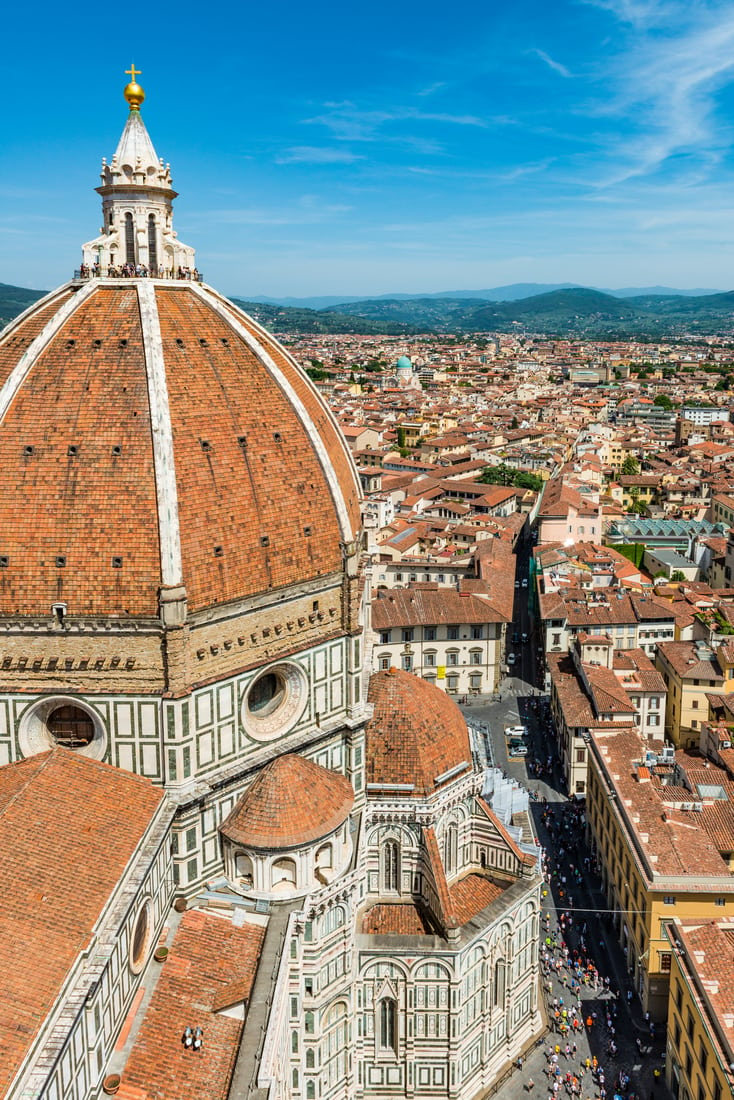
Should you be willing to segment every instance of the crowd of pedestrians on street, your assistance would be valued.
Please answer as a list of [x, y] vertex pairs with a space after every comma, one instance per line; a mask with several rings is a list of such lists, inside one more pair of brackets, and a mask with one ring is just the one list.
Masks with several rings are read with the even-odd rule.
[[[598, 871], [585, 843], [585, 803], [574, 799], [550, 802], [544, 794], [537, 812], [541, 842], [546, 841], [542, 858], [543, 881], [542, 896], [543, 906], [540, 954], [541, 974], [549, 1031], [544, 1047], [544, 1066], [548, 1100], [655, 1100], [655, 1084], [662, 1074], [658, 1064], [653, 1070], [650, 1096], [641, 1098], [643, 1072], [653, 1052], [655, 1026], [647, 1014], [644, 1040], [638, 1035], [633, 1045], [629, 1035], [634, 1029], [632, 988], [621, 989], [607, 971], [611, 969], [604, 939], [607, 921], [602, 920], [590, 900], [591, 877]], [[558, 787], [559, 766], [554, 743], [549, 735], [550, 716], [545, 699], [530, 702], [540, 726], [543, 749], [542, 760], [526, 761], [529, 773]], [[537, 1086], [530, 1076], [523, 1085], [528, 1092]], [[622, 1043], [620, 1030], [628, 1040]]]

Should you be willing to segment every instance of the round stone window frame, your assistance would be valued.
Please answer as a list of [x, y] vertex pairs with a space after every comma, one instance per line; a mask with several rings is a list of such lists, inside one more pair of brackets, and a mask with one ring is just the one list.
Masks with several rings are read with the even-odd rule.
[[[132, 973], [136, 975], [143, 970], [149, 958], [154, 936], [152, 899], [147, 895], [138, 908], [132, 926], [129, 943], [128, 964]], [[142, 944], [136, 958], [134, 954], [135, 941], [139, 925], [144, 918], [146, 922], [145, 932]]]
[[83, 700], [76, 696], [55, 695], [44, 697], [31, 704], [21, 716], [18, 733], [20, 749], [24, 757], [29, 757], [56, 747], [58, 743], [54, 738], [48, 727], [48, 719], [55, 710], [64, 706], [74, 706], [88, 715], [94, 725], [94, 736], [89, 743], [78, 748], [68, 750], [92, 759], [103, 760], [107, 750], [107, 734], [99, 713]]
[[[293, 662], [279, 662], [261, 669], [246, 688], [241, 705], [241, 721], [246, 732], [254, 741], [269, 742], [289, 732], [300, 720], [308, 700], [308, 682], [305, 670], [300, 665]], [[283, 698], [277, 707], [267, 714], [260, 716], [249, 708], [249, 700], [254, 687], [266, 676], [274, 676], [279, 680], [283, 690]]]

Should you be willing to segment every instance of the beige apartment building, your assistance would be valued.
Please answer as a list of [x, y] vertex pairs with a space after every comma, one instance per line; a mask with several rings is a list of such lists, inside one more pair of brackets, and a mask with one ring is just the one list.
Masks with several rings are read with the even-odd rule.
[[639, 731], [631, 726], [626, 729], [591, 729], [586, 827], [600, 867], [608, 907], [612, 914], [614, 932], [622, 946], [628, 972], [644, 1009], [659, 1021], [667, 1016], [673, 952], [666, 928], [669, 920], [734, 920], [734, 879], [729, 858], [734, 847], [734, 828], [720, 814], [722, 800], [730, 804], [734, 796], [734, 785], [727, 770], [656, 741], [644, 741]]
[[462, 589], [458, 591], [433, 584], [417, 584], [404, 589], [378, 591], [372, 605], [372, 624], [375, 635], [373, 671], [398, 667], [431, 682], [451, 695], [491, 693], [497, 690], [501, 678], [505, 647], [506, 626], [511, 616], [484, 597]]
[[713, 649], [704, 641], [662, 643], [658, 648], [657, 666], [665, 681], [668, 695], [666, 714], [666, 735], [676, 747], [693, 748], [698, 746], [702, 727], [708, 716], [707, 693], [728, 694], [734, 690], [734, 645], [730, 643]]

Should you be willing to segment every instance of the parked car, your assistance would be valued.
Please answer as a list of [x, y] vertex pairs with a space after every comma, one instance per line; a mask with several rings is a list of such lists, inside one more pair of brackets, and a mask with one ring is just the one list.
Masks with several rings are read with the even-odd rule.
[[520, 634], [516, 631], [515, 631], [512, 636], [512, 640], [513, 644], [518, 644], [520, 641]]
[[516, 661], [516, 656], [513, 652], [508, 655], [507, 661], [508, 665], [514, 665]]
[[523, 725], [514, 726], [505, 728], [505, 736], [511, 739], [524, 738], [527, 734], [527, 727]]
[[514, 741], [510, 743], [509, 752], [509, 757], [523, 757], [527, 756], [528, 750], [526, 745], [521, 741]]
[[522, 644], [526, 644], [528, 640], [528, 635], [525, 631], [522, 634]]
[[525, 576], [521, 581], [522, 588], [527, 588], [528, 586], [528, 580]]
[[516, 579], [514, 585], [517, 590], [520, 586], [520, 581]]

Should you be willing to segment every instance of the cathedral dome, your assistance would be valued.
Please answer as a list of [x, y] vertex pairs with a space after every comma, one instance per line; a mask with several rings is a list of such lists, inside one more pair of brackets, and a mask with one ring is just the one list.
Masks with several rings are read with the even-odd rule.
[[348, 779], [340, 773], [329, 770], [303, 757], [289, 753], [275, 759], [261, 771], [220, 828], [226, 838], [246, 848], [276, 850], [300, 847], [321, 839], [332, 833], [346, 821], [354, 802], [354, 791]]
[[101, 277], [74, 281], [38, 302], [0, 335], [0, 454], [5, 474], [0, 506], [0, 615], [49, 615], [52, 604], [63, 600], [70, 615], [157, 616], [160, 589], [183, 587], [191, 612], [313, 579], [342, 569], [342, 548], [354, 539], [360, 524], [358, 484], [348, 451], [334, 420], [302, 370], [276, 340], [227, 300], [193, 280]]
[[73, 280], [34, 305], [0, 333], [0, 457], [5, 473], [0, 505], [0, 616], [50, 616], [55, 605], [67, 616], [160, 618], [180, 624], [191, 613], [340, 575], [360, 528], [359, 483], [350, 455], [334, 418], [299, 365], [267, 331], [200, 280], [193, 249], [180, 241], [172, 226], [173, 189], [169, 166], [158, 158], [139, 111], [144, 95], [132, 66], [125, 94], [131, 109], [113, 158], [101, 164], [102, 234], [83, 246], [84, 262]]
[[374, 706], [374, 713], [366, 729], [366, 756], [368, 793], [370, 786], [409, 796], [431, 794], [445, 783], [471, 769], [472, 756], [466, 722], [458, 706], [442, 690], [408, 672], [392, 668], [371, 676], [368, 700]]

